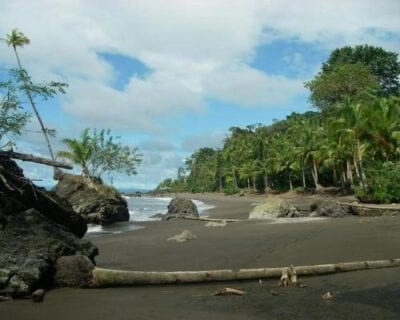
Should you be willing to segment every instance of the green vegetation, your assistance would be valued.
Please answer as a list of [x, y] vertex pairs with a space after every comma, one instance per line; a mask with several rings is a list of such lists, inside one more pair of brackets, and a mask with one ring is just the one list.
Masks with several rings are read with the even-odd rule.
[[240, 128], [231, 128], [220, 149], [202, 148], [195, 152], [187, 159], [185, 168], [180, 168], [178, 178], [165, 180], [157, 188], [158, 190], [198, 192], [215, 191], [234, 193], [241, 189], [246, 189], [262, 192], [273, 190], [277, 191], [317, 189], [332, 186], [346, 190], [356, 189], [361, 198], [379, 202], [399, 201], [400, 189], [392, 184], [398, 183], [400, 154], [400, 111], [399, 82], [400, 69], [396, 54], [369, 46], [359, 46], [354, 48], [347, 47], [335, 50], [315, 78], [305, 85], [311, 90], [310, 102], [321, 111], [301, 114], [293, 113], [285, 119], [266, 126], [258, 124]]
[[21, 32], [14, 28], [11, 33], [7, 35], [5, 41], [8, 46], [12, 47], [18, 64], [18, 68], [15, 72], [15, 77], [18, 81], [20, 90], [25, 93], [37, 119], [40, 125], [42, 133], [45, 139], [52, 160], [55, 160], [54, 154], [51, 145], [49, 138], [49, 129], [46, 128], [36, 106], [34, 99], [34, 95], [38, 95], [45, 99], [54, 96], [58, 92], [65, 93], [64, 89], [67, 85], [65, 83], [57, 82], [50, 82], [49, 84], [39, 85], [33, 84], [26, 70], [22, 66], [21, 60], [19, 56], [17, 48], [22, 47], [30, 43], [30, 40]]
[[7, 81], [1, 81], [0, 84], [0, 149], [11, 147], [14, 144], [9, 140], [3, 143], [4, 138], [13, 135], [20, 135], [22, 129], [26, 124], [29, 120], [29, 115], [22, 109], [21, 104], [18, 98], [18, 92], [17, 85], [12, 78]]
[[134, 175], [138, 166], [141, 162], [141, 156], [138, 152], [137, 148], [131, 148], [115, 141], [117, 137], [111, 135], [110, 130], [104, 130], [97, 131], [96, 129], [92, 130], [85, 128], [78, 139], [64, 139], [63, 143], [68, 147], [69, 151], [62, 151], [58, 153], [59, 156], [73, 161], [72, 162], [81, 166], [83, 176], [93, 181], [100, 180], [103, 173], [113, 171], [118, 172], [122, 172], [128, 175]]
[[[57, 82], [53, 82], [37, 84], [32, 82], [25, 70], [21, 69], [12, 69], [1, 75], [4, 80], [0, 81], [0, 149], [6, 149], [12, 147], [14, 144], [11, 139], [13, 135], [20, 135], [23, 129], [30, 119], [30, 115], [26, 112], [24, 107], [26, 92], [29, 92], [32, 99], [39, 98], [46, 100], [54, 96], [59, 92], [64, 92], [63, 88], [67, 85]], [[55, 130], [47, 128], [43, 128], [47, 136], [55, 135]], [[7, 139], [7, 141], [1, 141]]]

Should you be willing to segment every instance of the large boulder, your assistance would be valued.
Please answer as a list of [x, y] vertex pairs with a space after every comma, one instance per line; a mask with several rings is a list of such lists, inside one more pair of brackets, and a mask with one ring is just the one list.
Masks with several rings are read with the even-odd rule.
[[353, 214], [352, 213], [349, 207], [341, 205], [335, 201], [331, 200], [318, 200], [316, 201], [310, 205], [310, 216], [313, 217], [341, 217], [349, 215]]
[[112, 188], [104, 185], [100, 183], [96, 184], [90, 184], [81, 176], [66, 174], [58, 175], [58, 182], [54, 189], [54, 191], [59, 197], [68, 201], [72, 206], [75, 211], [84, 217], [87, 223], [106, 225], [116, 222], [125, 221], [129, 221], [129, 212], [126, 200], [117, 192]]
[[166, 220], [167, 220], [175, 218], [192, 217], [197, 218], [195, 217], [199, 217], [199, 214], [196, 206], [193, 202], [193, 201], [187, 198], [178, 197], [173, 199], [172, 199], [168, 206], [168, 211], [166, 215], [161, 219]]
[[5, 157], [0, 157], [0, 289], [0, 293], [18, 296], [28, 295], [37, 288], [44, 288], [52, 285], [54, 272], [57, 259], [61, 256], [78, 254], [82, 254], [93, 261], [98, 252], [97, 248], [88, 241], [81, 239], [87, 230], [86, 222], [80, 215], [73, 211], [69, 204], [59, 199], [56, 195], [34, 185], [29, 179], [25, 178], [22, 171], [13, 161]]
[[273, 194], [269, 194], [266, 199], [252, 210], [249, 215], [249, 219], [262, 220], [273, 219], [283, 217], [297, 217], [300, 215], [297, 209], [281, 198]]

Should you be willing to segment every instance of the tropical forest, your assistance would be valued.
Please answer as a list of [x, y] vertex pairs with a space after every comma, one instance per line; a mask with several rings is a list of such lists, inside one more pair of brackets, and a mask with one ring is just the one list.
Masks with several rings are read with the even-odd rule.
[[400, 109], [399, 86], [400, 65], [397, 54], [368, 44], [352, 47], [344, 47], [334, 50], [314, 78], [304, 84], [309, 90], [310, 111], [303, 113], [293, 113], [282, 120], [276, 120], [271, 124], [252, 124], [245, 127], [231, 127], [224, 140], [221, 148], [200, 148], [186, 159], [185, 166], [178, 169], [176, 179], [165, 179], [156, 189], [176, 192], [224, 192], [231, 195], [245, 189], [254, 192], [279, 192], [293, 190], [300, 192], [312, 192], [328, 188], [332, 188], [344, 193], [353, 192], [364, 202], [388, 203], [400, 201]]

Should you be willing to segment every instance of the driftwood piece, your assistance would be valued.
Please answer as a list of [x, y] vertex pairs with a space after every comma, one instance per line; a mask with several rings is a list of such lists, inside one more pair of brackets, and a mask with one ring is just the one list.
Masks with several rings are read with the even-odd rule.
[[386, 210], [390, 211], [391, 210], [396, 211], [400, 211], [400, 204], [391, 205], [369, 204], [353, 203], [349, 203], [343, 202], [345, 203], [339, 203], [340, 205], [344, 205], [346, 206], [359, 208], [366, 209]]
[[72, 169], [74, 168], [70, 165], [64, 162], [52, 160], [45, 158], [35, 156], [31, 154], [27, 154], [19, 153], [11, 151], [0, 151], [0, 156], [5, 156], [9, 157], [13, 159], [16, 159], [24, 161], [33, 162], [45, 165], [62, 168], [67, 169]]
[[[222, 270], [192, 271], [159, 272], [111, 270], [111, 269], [94, 268], [92, 272], [93, 277], [92, 282], [92, 287], [101, 287], [128, 286], [142, 284], [159, 284], [182, 283], [210, 282], [213, 281], [231, 281], [270, 278], [280, 278], [284, 270], [291, 269], [287, 267], [279, 267], [277, 268], [266, 268], [231, 270], [230, 269]], [[312, 276], [343, 272], [394, 267], [400, 267], [400, 259], [392, 259], [390, 260], [360, 261], [340, 263], [293, 267], [296, 277], [302, 275]]]
[[183, 219], [194, 220], [202, 221], [215, 222], [235, 222], [244, 221], [241, 219], [220, 219], [214, 218], [196, 217], [184, 216]]
[[221, 289], [214, 293], [215, 296], [235, 295], [237, 295], [242, 296], [248, 294], [245, 291], [233, 288], [226, 287], [226, 288]]
[[223, 227], [227, 225], [227, 222], [224, 220], [220, 222], [214, 221], [210, 221], [205, 224], [205, 227]]

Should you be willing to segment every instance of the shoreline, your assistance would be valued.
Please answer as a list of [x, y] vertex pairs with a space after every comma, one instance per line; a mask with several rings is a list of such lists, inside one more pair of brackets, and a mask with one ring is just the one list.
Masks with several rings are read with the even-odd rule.
[[[119, 320], [132, 319], [185, 319], [202, 320], [206, 318], [219, 320], [260, 319], [357, 319], [361, 318], [396, 319], [400, 317], [400, 307], [397, 300], [400, 295], [400, 281], [398, 268], [334, 274], [316, 277], [301, 277], [307, 288], [277, 288], [277, 280], [249, 281], [176, 285], [155, 285], [118, 288], [94, 289], [60, 288], [48, 292], [43, 303], [34, 304], [26, 299], [0, 303], [0, 318], [26, 320], [86, 318], [84, 320], [113, 319]], [[231, 269], [304, 265], [397, 258], [400, 245], [400, 216], [383, 216], [379, 217], [351, 217], [301, 223], [289, 223], [275, 224], [262, 221], [241, 221], [214, 228], [205, 227], [205, 221], [184, 220], [150, 221], [137, 223], [146, 228], [110, 235], [86, 236], [99, 247], [100, 253], [96, 260], [99, 267], [130, 270], [161, 271]], [[189, 197], [217, 205], [208, 212], [211, 217], [231, 218], [247, 216], [254, 203], [262, 200], [263, 196], [236, 197], [196, 194]], [[248, 292], [245, 296], [214, 297], [213, 292], [225, 287], [237, 288]], [[181, 244], [166, 240], [180, 232], [187, 228], [198, 238]], [[334, 297], [331, 301], [325, 301], [320, 296], [329, 291]], [[277, 296], [271, 295], [271, 291], [277, 292]]]

